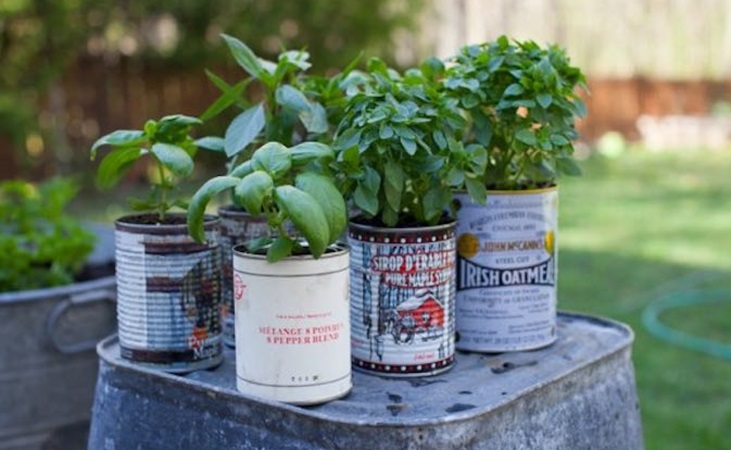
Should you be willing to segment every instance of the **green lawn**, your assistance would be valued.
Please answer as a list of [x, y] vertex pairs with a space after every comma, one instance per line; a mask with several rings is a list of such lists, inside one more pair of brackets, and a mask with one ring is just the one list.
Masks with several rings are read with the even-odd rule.
[[662, 315], [662, 321], [677, 329], [731, 346], [731, 173], [731, 153], [696, 151], [676, 152], [665, 154], [631, 151], [615, 159], [595, 157], [583, 163], [584, 176], [561, 179], [559, 308], [607, 316], [629, 324], [636, 334], [633, 352], [647, 450], [731, 449], [731, 360], [716, 358], [671, 344], [657, 338], [643, 327], [641, 315], [647, 305], [659, 297], [675, 297], [693, 289], [720, 289], [728, 292], [728, 301], [673, 310]]

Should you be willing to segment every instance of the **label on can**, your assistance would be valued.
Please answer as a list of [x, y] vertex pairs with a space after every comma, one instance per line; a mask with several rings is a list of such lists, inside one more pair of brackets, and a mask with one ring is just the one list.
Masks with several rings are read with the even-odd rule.
[[[161, 235], [131, 233], [117, 229], [116, 234], [117, 285], [118, 295], [117, 305], [119, 336], [122, 356], [140, 362], [155, 364], [168, 368], [196, 368], [195, 362], [205, 363], [221, 355], [220, 339], [220, 327], [218, 311], [220, 296], [220, 267], [216, 244], [199, 244], [184, 234], [167, 236]], [[207, 236], [210, 242], [215, 242], [217, 235], [209, 232]]]
[[273, 265], [264, 259], [241, 253], [234, 253], [234, 287], [236, 330], [236, 365], [237, 387], [240, 391], [282, 401], [303, 404], [315, 403], [344, 395], [351, 388], [350, 342], [350, 330], [348, 302], [348, 252], [342, 251], [336, 254], [326, 254], [320, 259], [283, 260]]
[[423, 229], [381, 231], [377, 229], [371, 230], [351, 225], [349, 240], [351, 251], [351, 344], [354, 367], [368, 371], [398, 376], [414, 376], [435, 374], [450, 368], [454, 360], [454, 311], [455, 249], [454, 225]]
[[456, 195], [458, 205], [457, 242], [457, 293], [456, 304], [458, 349], [492, 352], [534, 349], [550, 344], [556, 339], [556, 278], [557, 258], [556, 239], [557, 231], [558, 193], [555, 187], [542, 190], [506, 192], [489, 192], [486, 205], [473, 204], [467, 195], [462, 193]]

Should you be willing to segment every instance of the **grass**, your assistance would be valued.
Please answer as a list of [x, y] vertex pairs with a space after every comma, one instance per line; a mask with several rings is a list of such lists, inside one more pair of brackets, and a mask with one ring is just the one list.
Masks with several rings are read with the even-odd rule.
[[675, 309], [662, 315], [663, 322], [677, 329], [731, 345], [731, 153], [692, 151], [664, 154], [630, 151], [613, 160], [595, 156], [583, 164], [584, 177], [561, 180], [559, 308], [607, 316], [629, 324], [636, 333], [633, 354], [646, 446], [647, 450], [731, 449], [731, 361], [713, 357], [665, 342], [651, 334], [642, 326], [641, 315], [645, 307], [658, 297], [677, 295], [691, 289], [722, 289], [728, 292], [728, 302]]

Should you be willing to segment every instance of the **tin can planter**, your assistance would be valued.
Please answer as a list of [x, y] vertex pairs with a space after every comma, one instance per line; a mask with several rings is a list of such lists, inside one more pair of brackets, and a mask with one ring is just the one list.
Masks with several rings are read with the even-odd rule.
[[488, 192], [486, 206], [472, 203], [466, 193], [458, 193], [455, 198], [458, 206], [457, 243], [458, 264], [457, 285], [457, 349], [481, 352], [500, 352], [538, 349], [549, 345], [557, 339], [556, 291], [557, 257], [558, 191], [553, 187], [539, 190]]
[[200, 245], [189, 237], [184, 215], [173, 214], [168, 216], [172, 224], [154, 224], [155, 218], [148, 215], [127, 216], [115, 221], [116, 252], [117, 312], [121, 356], [142, 365], [173, 373], [183, 373], [215, 366], [222, 362], [221, 328], [219, 318], [220, 290], [220, 260], [218, 252], [218, 219], [208, 216], [205, 222], [206, 243]]
[[234, 290], [236, 326], [236, 366], [237, 388], [240, 392], [260, 397], [299, 405], [318, 404], [345, 396], [352, 389], [350, 355], [349, 292], [349, 260], [347, 247], [335, 246], [316, 260], [311, 256], [291, 256], [276, 263], [268, 263], [265, 256], [247, 253], [243, 245], [234, 247]]
[[351, 221], [349, 229], [349, 242], [351, 249], [351, 318], [353, 365], [358, 370], [395, 377], [408, 377], [434, 375], [448, 370], [454, 364], [455, 342], [454, 338], [455, 324], [454, 296], [455, 292], [455, 222], [429, 227], [403, 228], [379, 228]]
[[233, 279], [233, 247], [237, 245], [268, 234], [269, 229], [265, 216], [253, 217], [243, 210], [232, 205], [228, 205], [217, 209], [220, 220], [220, 247], [222, 278], [222, 289], [220, 315], [222, 330], [223, 342], [230, 347], [235, 347], [235, 325]]

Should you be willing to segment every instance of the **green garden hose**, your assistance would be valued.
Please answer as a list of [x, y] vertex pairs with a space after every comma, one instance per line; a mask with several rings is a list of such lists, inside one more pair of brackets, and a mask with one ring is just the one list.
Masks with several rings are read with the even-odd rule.
[[692, 306], [731, 302], [731, 291], [723, 289], [689, 289], [669, 293], [652, 301], [644, 310], [642, 314], [643, 325], [648, 332], [658, 338], [678, 346], [695, 351], [704, 353], [714, 357], [731, 360], [731, 346], [720, 343], [716, 341], [674, 329], [661, 321], [660, 316], [667, 310]]

